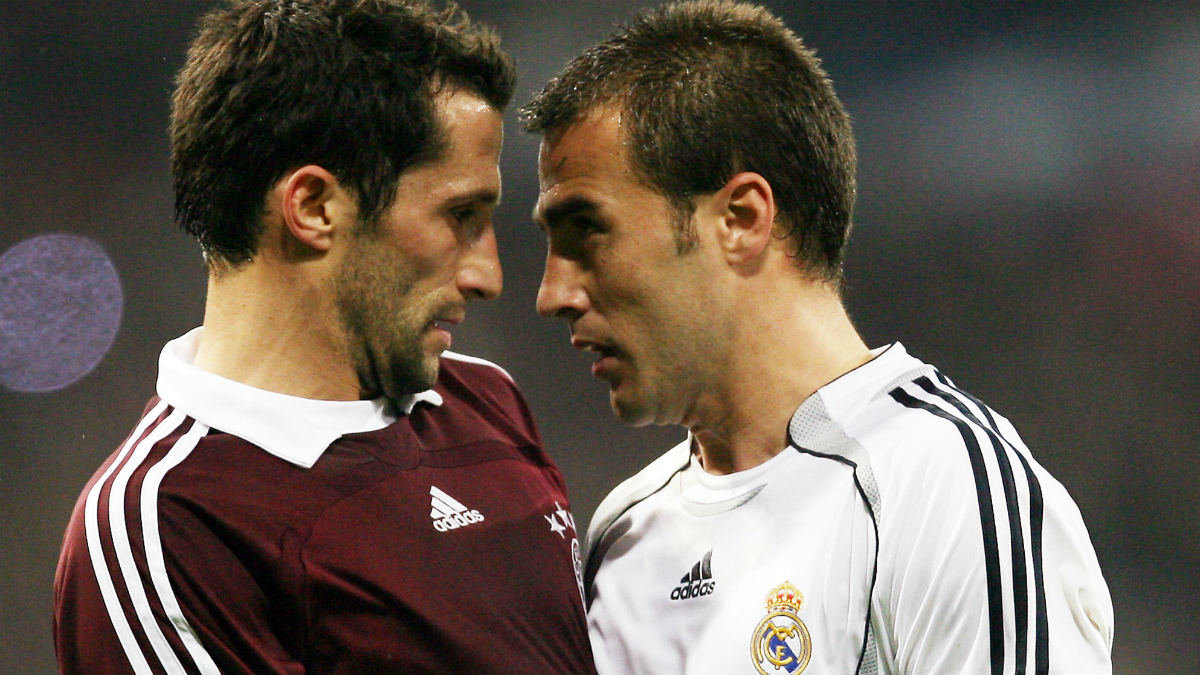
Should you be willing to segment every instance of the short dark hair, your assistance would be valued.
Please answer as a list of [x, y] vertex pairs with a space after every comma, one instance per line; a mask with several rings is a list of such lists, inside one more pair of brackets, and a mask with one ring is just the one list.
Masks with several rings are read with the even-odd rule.
[[492, 31], [472, 23], [453, 3], [438, 11], [420, 0], [232, 0], [202, 17], [172, 99], [170, 135], [176, 222], [199, 240], [209, 262], [235, 265], [252, 260], [258, 247], [267, 190], [290, 169], [310, 163], [325, 167], [356, 195], [362, 222], [369, 228], [392, 201], [400, 176], [408, 168], [437, 158], [445, 146], [433, 99], [440, 91], [460, 89], [477, 95], [500, 111], [509, 103], [515, 83], [515, 67]]
[[690, 220], [693, 196], [714, 193], [739, 171], [754, 171], [764, 176], [772, 186], [781, 218], [802, 259], [825, 279], [840, 283], [844, 247], [850, 229], [855, 198], [856, 155], [850, 121], [817, 57], [776, 17], [760, 6], [724, 1], [704, 0], [669, 4], [640, 14], [604, 41], [575, 58], [521, 111], [527, 131], [550, 135], [566, 129], [597, 107], [615, 105], [621, 110], [633, 170], [673, 203]]

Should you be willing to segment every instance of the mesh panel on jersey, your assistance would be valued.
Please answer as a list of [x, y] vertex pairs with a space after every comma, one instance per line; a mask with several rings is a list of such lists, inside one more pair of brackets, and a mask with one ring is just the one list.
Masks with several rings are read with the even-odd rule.
[[881, 519], [881, 498], [866, 450], [849, 436], [844, 431], [830, 416], [819, 393], [811, 396], [800, 406], [790, 420], [788, 429], [790, 438], [799, 448], [815, 453], [843, 458], [854, 464], [856, 477], [878, 525]]
[[[788, 430], [791, 442], [805, 452], [847, 461], [852, 465], [858, 485], [866, 501], [878, 532], [882, 514], [880, 494], [866, 450], [837, 424], [829, 414], [824, 402], [819, 393], [811, 396], [799, 407], [790, 420]], [[858, 671], [859, 675], [875, 675], [878, 671], [878, 654], [875, 636], [869, 614], [865, 629], [863, 650]], [[875, 544], [875, 555], [878, 555], [878, 540]]]

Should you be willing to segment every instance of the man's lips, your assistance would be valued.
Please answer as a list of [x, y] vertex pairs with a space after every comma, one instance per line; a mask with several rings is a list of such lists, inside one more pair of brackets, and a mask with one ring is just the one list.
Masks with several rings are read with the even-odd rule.
[[427, 323], [427, 329], [437, 334], [440, 334], [445, 343], [445, 348], [449, 350], [452, 340], [449, 326], [458, 325], [465, 319], [465, 312], [459, 311], [460, 312], [449, 313], [436, 316]]
[[571, 340], [571, 344], [575, 349], [597, 353], [602, 357], [615, 356], [617, 352], [616, 348], [603, 343], [573, 336]]
[[465, 318], [465, 311], [460, 310], [447, 312], [436, 315], [430, 320], [429, 325], [444, 330], [448, 330], [445, 326], [457, 325], [463, 322]]
[[592, 365], [591, 372], [593, 376], [602, 377], [616, 366], [619, 351], [616, 347], [604, 343], [573, 336], [571, 342], [573, 347], [579, 350], [594, 353], [599, 357]]

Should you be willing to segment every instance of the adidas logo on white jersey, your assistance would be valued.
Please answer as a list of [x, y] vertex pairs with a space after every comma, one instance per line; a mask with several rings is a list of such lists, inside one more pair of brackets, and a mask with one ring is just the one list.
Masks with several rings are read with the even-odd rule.
[[671, 600], [685, 600], [708, 595], [714, 592], [716, 583], [712, 574], [711, 565], [712, 549], [705, 554], [701, 560], [694, 565], [690, 571], [681, 578], [680, 583], [672, 592], [670, 596]]
[[440, 532], [444, 532], [468, 526], [485, 520], [484, 516], [477, 510], [471, 510], [436, 486], [430, 486], [431, 508], [430, 516], [433, 520], [433, 527]]

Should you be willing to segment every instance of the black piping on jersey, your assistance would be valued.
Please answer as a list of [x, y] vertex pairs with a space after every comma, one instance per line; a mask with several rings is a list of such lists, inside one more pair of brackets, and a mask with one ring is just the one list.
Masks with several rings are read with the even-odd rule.
[[[990, 486], [982, 448], [971, 426], [977, 427], [987, 435], [995, 452], [1007, 505], [1012, 557], [1015, 637], [1014, 673], [1022, 675], [1026, 672], [1028, 645], [1028, 579], [1019, 509], [1014, 478], [1005, 445], [1011, 446], [999, 431], [994, 419], [982, 403], [957, 389], [943, 376], [937, 374], [941, 389], [925, 376], [913, 381], [921, 389], [951, 405], [965, 420], [933, 404], [916, 398], [901, 388], [895, 389], [888, 394], [899, 403], [909, 408], [923, 410], [955, 425], [965, 444], [975, 480], [983, 540], [988, 588], [991, 672], [996, 675], [1003, 672], [1005, 651], [1004, 644], [1003, 590], [999, 561], [999, 546]], [[1013, 448], [1024, 468], [1030, 486], [1031, 530], [1037, 610], [1035, 641], [1035, 672], [1041, 675], [1048, 671], [1048, 645], [1044, 587], [1041, 562], [1041, 530], [1042, 508], [1040, 487], [1024, 457]], [[983, 411], [990, 424], [985, 424], [950, 392], [967, 397]]]
[[888, 393], [894, 400], [909, 408], [923, 410], [948, 421], [956, 426], [966, 445], [975, 480], [985, 555], [989, 612], [991, 671], [994, 675], [1002, 675], [1004, 656], [1002, 587], [1000, 575], [998, 543], [990, 494], [990, 487], [980, 447], [968, 424], [933, 405], [915, 398], [899, 387]]
[[628, 501], [625, 507], [619, 512], [615, 514], [596, 531], [595, 542], [588, 542], [587, 547], [591, 551], [585, 564], [584, 579], [584, 585], [586, 600], [586, 609], [590, 610], [593, 597], [592, 586], [600, 564], [600, 542], [603, 541], [610, 527], [623, 515], [635, 506], [656, 493], [671, 482], [674, 476], [687, 468], [689, 462], [685, 462], [679, 467], [670, 473], [657, 485], [652, 484], [650, 489], [642, 488], [643, 493]]
[[875, 539], [875, 549], [869, 591], [867, 597], [867, 606], [862, 645], [855, 673], [861, 672], [871, 629], [871, 605], [877, 578], [879, 553], [879, 530], [876, 515], [869, 499], [858, 477], [858, 463], [840, 455], [823, 453], [803, 447], [792, 437], [789, 428], [789, 437], [790, 445], [800, 452], [817, 457], [833, 460], [845, 464], [851, 468], [855, 486], [871, 518]]
[[[1000, 472], [1002, 486], [1005, 498], [1010, 537], [1010, 550], [1012, 558], [1013, 594], [1015, 599], [1027, 599], [1029, 590], [1027, 567], [1024, 562], [1024, 542], [1016, 487], [1011, 465], [1004, 446], [996, 434], [985, 428], [993, 449]], [[1015, 674], [1024, 675], [1027, 662], [1028, 649], [1029, 609], [1028, 603], [1014, 600], [1015, 650]], [[937, 387], [926, 377], [921, 377], [914, 382], [929, 394], [939, 397], [977, 425], [983, 427], [982, 423], [952, 394]]]
[[[940, 372], [935, 372], [943, 388], [954, 392], [972, 402], [985, 417], [993, 440], [1000, 439], [1010, 448], [1021, 464], [1028, 483], [1030, 508], [1030, 544], [1033, 564], [1036, 610], [1035, 619], [1035, 675], [1047, 675], [1049, 668], [1049, 635], [1042, 554], [1044, 506], [1040, 484], [1027, 459], [1001, 432], [989, 408], [981, 401], [969, 393], [958, 388]], [[978, 419], [962, 404], [954, 406], [982, 426]], [[947, 392], [943, 398], [952, 402], [952, 398]]]

